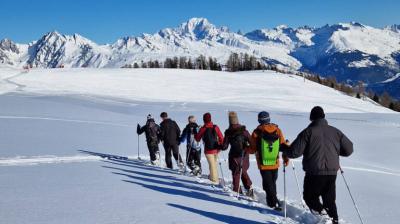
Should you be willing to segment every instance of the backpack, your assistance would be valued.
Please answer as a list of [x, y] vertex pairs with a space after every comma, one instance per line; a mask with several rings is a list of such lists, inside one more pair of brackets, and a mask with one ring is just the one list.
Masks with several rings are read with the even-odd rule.
[[201, 143], [196, 141], [194, 137], [194, 135], [195, 135], [193, 131], [192, 131], [190, 135], [190, 144], [189, 144], [191, 149], [195, 149], [197, 151], [201, 150]]
[[215, 149], [219, 148], [218, 145], [218, 139], [215, 128], [216, 127], [214, 124], [212, 128], [208, 127], [207, 127], [205, 131], [202, 140], [203, 138], [204, 144], [206, 149]]
[[262, 165], [267, 166], [275, 165], [278, 157], [280, 145], [280, 138], [276, 131], [273, 133], [263, 132], [261, 133], [260, 144], [260, 153], [259, 151], [260, 158], [259, 158]]
[[231, 146], [231, 153], [235, 154], [236, 155], [241, 155], [246, 146], [248, 146], [248, 141], [244, 135], [242, 131], [241, 133], [235, 135], [229, 138], [229, 142]]
[[154, 123], [156, 122], [149, 122], [148, 126], [149, 140], [150, 140], [149, 142], [158, 144], [159, 142], [159, 137], [158, 139], [159, 133], [159, 129], [157, 125], [157, 124]]

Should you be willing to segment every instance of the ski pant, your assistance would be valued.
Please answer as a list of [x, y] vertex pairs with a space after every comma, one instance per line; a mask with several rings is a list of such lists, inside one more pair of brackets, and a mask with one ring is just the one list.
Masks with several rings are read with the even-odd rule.
[[[307, 205], [310, 209], [320, 213], [324, 209], [327, 211], [328, 215], [336, 221], [338, 220], [338, 216], [336, 204], [336, 175], [312, 175], [306, 174], [304, 180], [304, 188], [303, 197]], [[320, 197], [322, 197], [322, 203], [321, 205]]]
[[[241, 168], [241, 163], [242, 157], [237, 157], [229, 156], [229, 169], [230, 169], [232, 173], [233, 185], [232, 189], [234, 192], [238, 192], [240, 185], [240, 178], [246, 190], [250, 189], [252, 185], [252, 182], [247, 172], [249, 168], [249, 154], [246, 153], [243, 158], [242, 164]], [[242, 174], [240, 177], [240, 173]]]
[[147, 144], [150, 156], [151, 161], [155, 161], [157, 158], [156, 154], [159, 153], [159, 148], [157, 143], [147, 142]]
[[276, 183], [278, 176], [278, 169], [274, 169], [276, 170], [260, 170], [261, 176], [262, 176], [262, 180], [263, 188], [266, 193], [266, 197], [267, 205], [272, 208], [278, 206], [276, 205], [280, 205], [279, 201], [277, 197], [277, 192]]
[[197, 166], [200, 168], [201, 168], [201, 149], [199, 150], [194, 149], [189, 145], [187, 145], [186, 157], [187, 159], [186, 163], [188, 167], [192, 170]]
[[165, 151], [165, 158], [166, 166], [171, 169], [173, 168], [172, 161], [171, 157], [174, 156], [174, 159], [180, 163], [182, 163], [182, 159], [179, 153], [179, 146], [176, 144], [171, 144], [165, 143], [163, 144]]
[[206, 154], [206, 158], [208, 162], [209, 166], [209, 171], [210, 173], [209, 178], [214, 184], [218, 184], [219, 183], [218, 170], [217, 166], [218, 154]]

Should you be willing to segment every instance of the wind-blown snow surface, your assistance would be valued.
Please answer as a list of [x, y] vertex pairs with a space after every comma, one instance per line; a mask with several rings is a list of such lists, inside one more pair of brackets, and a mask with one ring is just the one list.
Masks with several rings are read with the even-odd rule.
[[315, 105], [320, 105], [330, 112], [385, 112], [390, 113], [391, 111], [380, 106], [375, 105], [368, 101], [360, 100], [343, 94], [330, 88], [308, 81], [304, 81], [302, 77], [266, 71], [234, 73], [193, 70], [165, 69], [37, 69], [25, 74], [17, 76], [12, 80], [20, 85], [23, 91], [27, 92], [50, 95], [69, 94], [94, 95], [122, 98], [132, 100], [164, 102], [188, 102], [226, 104], [259, 109], [263, 108], [296, 112], [305, 112]]
[[[308, 111], [312, 105], [320, 103], [336, 113], [327, 110], [328, 122], [341, 129], [355, 142], [355, 155], [341, 162], [366, 223], [397, 223], [400, 180], [400, 166], [398, 161], [400, 117], [369, 102], [350, 98], [326, 87], [315, 86], [296, 77], [272, 73], [231, 73], [164, 70], [40, 70], [29, 73], [1, 69], [0, 122], [0, 223], [161, 223], [254, 223], [283, 223], [282, 215], [269, 210], [262, 204], [238, 201], [190, 178], [175, 173], [145, 166], [136, 160], [124, 162], [101, 162], [99, 157], [92, 157], [77, 151], [84, 150], [117, 155], [136, 157], [137, 138], [135, 133], [136, 123], [144, 123], [147, 114], [151, 113], [156, 117], [162, 111], [168, 111], [171, 117], [183, 128], [190, 113], [200, 118], [204, 112], [210, 111], [215, 122], [224, 130], [228, 125], [227, 110], [237, 110], [241, 121], [251, 130], [257, 126], [256, 114], [261, 108], [270, 111], [273, 122], [278, 123], [287, 138], [291, 140], [308, 124]], [[289, 169], [287, 173], [291, 223], [314, 223], [309, 215], [300, 209], [300, 202], [294, 179], [293, 172]], [[339, 215], [348, 223], [359, 223], [340, 175], [337, 178]], [[253, 157], [249, 173], [260, 197], [261, 180]], [[280, 96], [288, 98], [287, 103], [283, 102], [278, 106], [270, 106], [268, 99]], [[141, 156], [147, 158], [144, 137], [140, 136]], [[281, 198], [283, 192], [282, 171], [277, 186]], [[225, 179], [230, 179], [227, 163], [222, 163]], [[303, 176], [300, 162], [295, 161], [301, 183]], [[216, 101], [201, 102], [205, 94]], [[293, 99], [301, 100], [301, 107], [296, 107]], [[168, 100], [162, 93], [177, 97]], [[202, 161], [206, 174], [208, 164]], [[220, 158], [228, 157], [225, 151]], [[263, 89], [273, 88], [274, 92]], [[228, 75], [231, 79], [222, 79]], [[329, 101], [336, 102], [330, 106]], [[228, 92], [231, 97], [227, 100]], [[279, 90], [280, 83], [283, 89]]]

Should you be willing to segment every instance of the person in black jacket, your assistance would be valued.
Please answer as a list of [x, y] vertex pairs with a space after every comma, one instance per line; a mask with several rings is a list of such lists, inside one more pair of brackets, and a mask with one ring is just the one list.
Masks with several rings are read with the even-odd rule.
[[[322, 214], [325, 210], [329, 216], [333, 219], [333, 223], [338, 223], [338, 216], [336, 204], [336, 181], [337, 173], [340, 167], [339, 160], [339, 156], [350, 156], [353, 152], [353, 143], [338, 129], [329, 125], [325, 118], [324, 110], [321, 107], [317, 106], [311, 110], [310, 116], [311, 124], [301, 132], [289, 147], [282, 149], [285, 155], [291, 158], [297, 158], [303, 155], [303, 168], [305, 172], [304, 187], [303, 197], [310, 210]], [[323, 203], [319, 202], [321, 196]]]
[[159, 159], [159, 149], [158, 145], [160, 141], [160, 136], [161, 132], [160, 127], [159, 125], [155, 123], [155, 121], [151, 115], [150, 113], [147, 117], [147, 121], [145, 125], [141, 127], [138, 123], [137, 128], [137, 134], [140, 135], [145, 132], [146, 140], [150, 156], [151, 162], [154, 166], [158, 163]]
[[163, 120], [160, 125], [161, 130], [161, 134], [160, 134], [163, 144], [165, 151], [165, 159], [167, 167], [171, 169], [173, 168], [171, 157], [171, 153], [172, 154], [177, 162], [179, 168], [182, 169], [183, 165], [182, 159], [179, 153], [179, 145], [180, 129], [176, 122], [168, 118], [168, 114], [166, 112], [162, 112], [160, 116]]
[[194, 116], [192, 115], [188, 117], [188, 122], [189, 122], [184, 129], [180, 138], [180, 142], [183, 143], [185, 140], [187, 144], [186, 160], [186, 164], [190, 169], [192, 174], [195, 175], [200, 175], [202, 171], [201, 168], [201, 144], [195, 140], [194, 136], [198, 133], [199, 127]]
[[228, 113], [229, 123], [229, 128], [225, 130], [225, 136], [223, 146], [223, 150], [226, 150], [230, 145], [230, 149], [228, 158], [229, 164], [229, 168], [232, 173], [232, 190], [235, 192], [243, 193], [240, 187], [240, 181], [241, 179], [246, 190], [247, 196], [254, 197], [254, 194], [252, 186], [252, 182], [247, 172], [250, 164], [249, 159], [249, 153], [245, 150], [250, 147], [250, 134], [247, 130], [245, 126], [239, 124], [237, 113], [232, 111]]

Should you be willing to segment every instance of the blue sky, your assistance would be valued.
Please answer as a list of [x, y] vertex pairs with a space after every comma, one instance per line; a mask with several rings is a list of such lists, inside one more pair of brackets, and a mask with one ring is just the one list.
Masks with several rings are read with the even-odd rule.
[[108, 0], [14, 0], [10, 1], [0, 0], [0, 39], [7, 37], [17, 42], [26, 43], [39, 38], [46, 32], [54, 30], [68, 34], [78, 33], [98, 43], [111, 43], [122, 36], [139, 35], [144, 32], [149, 33], [154, 33], [163, 28], [176, 26], [192, 17], [206, 17], [214, 24], [218, 26], [226, 25], [233, 31], [241, 30], [246, 32], [259, 28], [269, 28], [284, 24], [295, 27], [304, 25], [319, 26], [341, 22], [357, 21], [371, 26], [380, 27], [393, 24], [400, 24], [400, 1], [396, 0], [279, 0], [272, 1], [266, 0], [201, 0], [197, 1], [173, 0]]

